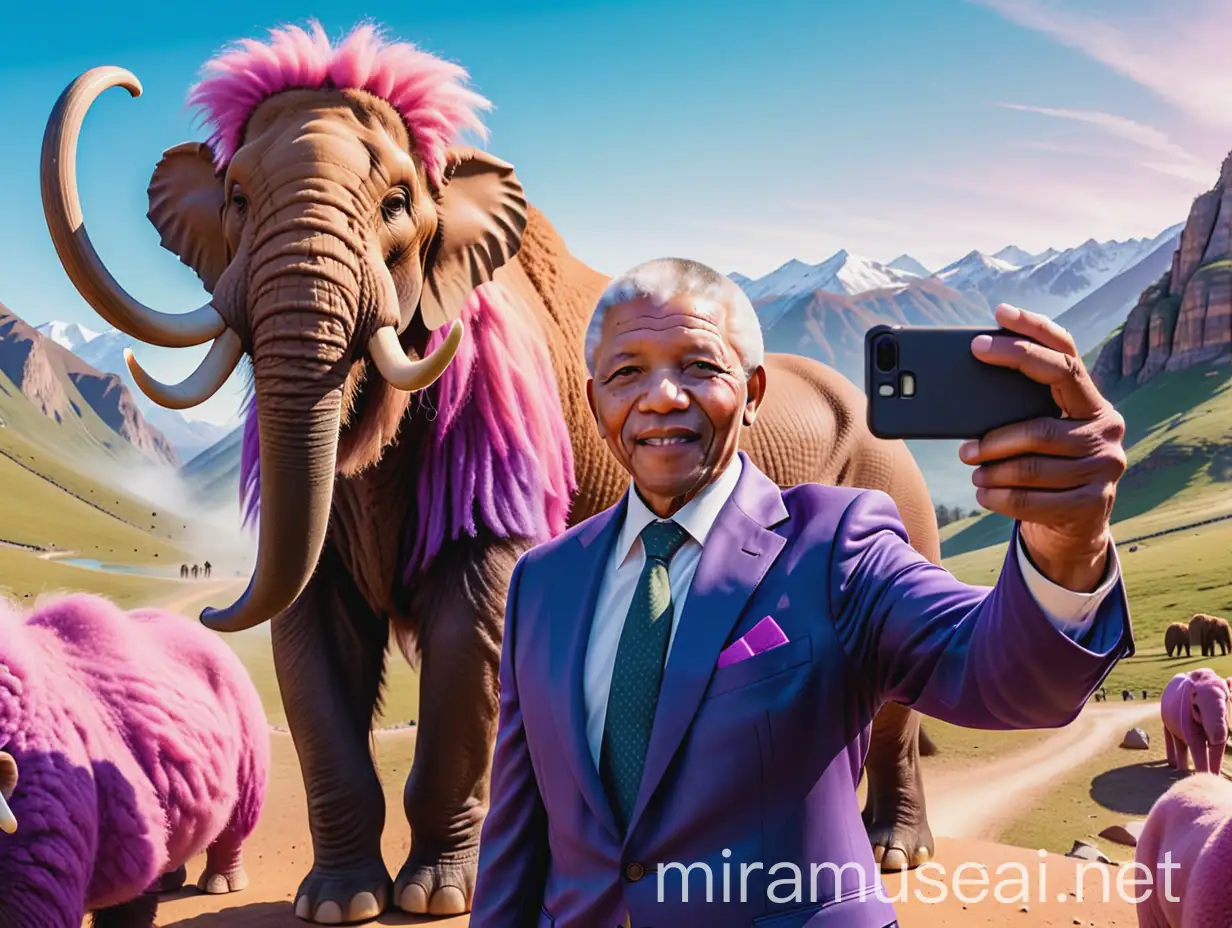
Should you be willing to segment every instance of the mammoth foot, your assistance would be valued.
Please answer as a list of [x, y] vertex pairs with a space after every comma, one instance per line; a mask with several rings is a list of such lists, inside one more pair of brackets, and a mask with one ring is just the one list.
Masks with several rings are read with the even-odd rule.
[[419, 915], [459, 915], [470, 911], [476, 882], [478, 858], [477, 852], [472, 851], [462, 856], [456, 855], [431, 858], [425, 854], [417, 854], [413, 848], [395, 883], [395, 897], [398, 908], [407, 913]]
[[295, 915], [300, 919], [318, 924], [335, 925], [365, 922], [375, 919], [387, 909], [390, 897], [391, 881], [383, 863], [378, 860], [366, 866], [341, 870], [315, 866], [298, 888], [295, 899]]
[[207, 867], [202, 873], [197, 882], [197, 889], [208, 894], [224, 894], [241, 891], [247, 887], [249, 882], [248, 876], [242, 866], [227, 872], [213, 871]]
[[935, 849], [934, 839], [921, 804], [903, 797], [870, 799], [864, 813], [864, 821], [874, 855], [883, 872], [897, 872], [916, 868], [930, 860]]

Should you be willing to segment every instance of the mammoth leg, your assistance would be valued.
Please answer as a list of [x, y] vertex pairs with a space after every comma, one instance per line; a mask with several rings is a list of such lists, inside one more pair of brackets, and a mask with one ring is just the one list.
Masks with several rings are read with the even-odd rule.
[[863, 816], [876, 859], [884, 871], [899, 871], [918, 867], [930, 859], [935, 846], [927, 819], [919, 748], [920, 714], [897, 704], [887, 703], [874, 719], [866, 767], [868, 778], [868, 796]]
[[327, 544], [310, 585], [287, 611], [273, 619], [271, 633], [277, 678], [305, 787], [315, 863], [294, 894], [295, 914], [302, 919], [327, 924], [371, 920], [388, 907], [391, 881], [382, 859], [381, 839], [385, 816], [385, 800], [369, 747], [372, 714], [378, 699], [388, 638], [388, 622], [375, 614], [361, 596], [333, 547]]
[[1165, 745], [1167, 762], [1170, 768], [1179, 769], [1178, 757], [1177, 741], [1170, 731], [1165, 727], [1163, 733]]
[[183, 887], [187, 879], [187, 866], [181, 865], [176, 869], [162, 875], [147, 889], [147, 893], [161, 894], [177, 892]]
[[443, 550], [428, 570], [430, 582], [415, 592], [410, 608], [418, 623], [417, 636], [421, 660], [420, 705], [414, 760], [404, 791], [404, 808], [413, 835], [409, 855], [396, 880], [394, 899], [401, 910], [414, 914], [449, 915], [470, 911], [476, 880], [480, 835], [489, 800], [490, 769], [499, 716], [498, 676], [508, 582], [517, 558], [527, 545], [489, 539], [459, 541]]

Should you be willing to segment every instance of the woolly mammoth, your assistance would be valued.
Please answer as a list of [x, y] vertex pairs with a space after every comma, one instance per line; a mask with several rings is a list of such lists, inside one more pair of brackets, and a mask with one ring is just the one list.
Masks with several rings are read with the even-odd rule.
[[1139, 928], [1209, 928], [1232, 925], [1232, 802], [1232, 783], [1212, 774], [1198, 774], [1173, 784], [1152, 806], [1135, 849], [1135, 861], [1147, 868], [1137, 884], [1151, 889], [1137, 894], [1137, 915]]
[[[485, 100], [464, 86], [465, 71], [363, 27], [334, 48], [319, 30], [285, 29], [217, 60], [191, 97], [214, 130], [207, 144], [188, 142], [167, 150], [149, 182], [149, 215], [165, 246], [196, 272], [212, 298], [196, 312], [171, 316], [140, 305], [107, 274], [84, 232], [72, 168], [81, 120], [98, 93], [117, 84], [138, 93], [136, 78], [114, 67], [87, 72], [66, 90], [49, 121], [43, 156], [44, 211], [62, 262], [77, 288], [108, 322], [151, 345], [213, 344], [198, 371], [178, 386], [155, 383], [129, 354], [134, 380], [157, 403], [179, 409], [206, 400], [246, 354], [254, 372], [240, 474], [248, 518], [259, 522], [256, 570], [237, 603], [201, 614], [209, 628], [234, 632], [271, 619], [276, 670], [307, 791], [315, 863], [294, 896], [299, 917], [324, 922], [371, 920], [392, 904], [412, 913], [455, 914], [470, 907], [499, 707], [497, 682], [507, 584], [520, 553], [619, 501], [628, 481], [601, 440], [586, 403], [583, 340], [591, 309], [607, 280], [572, 258], [547, 222], [528, 203], [510, 164], [455, 143], [461, 129], [478, 129]], [[896, 502], [915, 548], [939, 564], [939, 537], [927, 487], [904, 444], [877, 441], [866, 431], [862, 393], [830, 368], [794, 355], [769, 355], [767, 398], [742, 445], [757, 465], [783, 487], [807, 481], [884, 489]], [[918, 715], [890, 705], [872, 725], [866, 822], [884, 869], [918, 866], [932, 853], [917, 752]], [[381, 858], [384, 797], [368, 749], [391, 626], [406, 657], [421, 668], [416, 755], [403, 795], [413, 840], [408, 858], [392, 881]]]
[[1203, 614], [1196, 614], [1191, 619], [1188, 627], [1191, 644], [1200, 645], [1201, 656], [1215, 656], [1215, 647], [1219, 647], [1221, 655], [1225, 655], [1232, 651], [1232, 631], [1227, 620], [1219, 617]]
[[1192, 751], [1194, 768], [1198, 772], [1220, 773], [1229, 735], [1229, 718], [1232, 713], [1230, 698], [1230, 681], [1207, 668], [1176, 674], [1165, 687], [1161, 697], [1161, 711], [1168, 764], [1182, 772], [1189, 769], [1188, 755]]
[[152, 926], [159, 889], [181, 886], [189, 859], [207, 853], [197, 887], [209, 893], [229, 893], [246, 887], [241, 846], [256, 825], [265, 797], [269, 764], [269, 732], [259, 696], [240, 660], [218, 636], [180, 615], [152, 609], [126, 612], [98, 596], [74, 595], [47, 604], [26, 615], [0, 605], [0, 822], [1, 924], [7, 928], [80, 928], [86, 910], [101, 916], [98, 925]]
[[1189, 627], [1183, 623], [1171, 623], [1165, 631], [1165, 646], [1168, 657], [1179, 656], [1183, 648], [1186, 657], [1190, 656], [1190, 634]]

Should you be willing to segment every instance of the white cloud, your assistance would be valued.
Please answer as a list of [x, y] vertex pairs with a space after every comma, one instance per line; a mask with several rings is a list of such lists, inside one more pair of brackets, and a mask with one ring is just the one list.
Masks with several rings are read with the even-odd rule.
[[1136, 12], [1126, 2], [1119, 3], [1116, 12], [1106, 11], [1099, 15], [1060, 6], [1053, 0], [967, 0], [997, 12], [1010, 21], [1045, 34], [1073, 48], [1143, 86], [1197, 122], [1222, 129], [1232, 128], [1232, 56], [1228, 52], [1229, 36], [1232, 32], [1232, 4], [1225, 0], [1167, 0], [1150, 13]]
[[1089, 110], [1047, 107], [1001, 102], [996, 105], [1003, 108], [1049, 116], [1092, 125], [1112, 135], [1166, 155], [1191, 163], [1201, 163], [1199, 159], [1169, 139], [1165, 133], [1155, 128], [1125, 117], [1105, 112]]

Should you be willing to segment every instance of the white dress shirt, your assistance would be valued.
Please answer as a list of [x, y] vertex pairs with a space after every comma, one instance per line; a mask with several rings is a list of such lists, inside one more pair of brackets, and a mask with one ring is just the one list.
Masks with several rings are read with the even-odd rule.
[[[642, 501], [631, 480], [625, 521], [615, 544], [600, 587], [585, 657], [584, 688], [587, 738], [593, 760], [598, 767], [608, 699], [620, 636], [645, 560], [640, 534], [646, 525], [660, 518]], [[725, 471], [672, 517], [689, 534], [668, 565], [673, 610], [668, 646], [669, 654], [689, 589], [711, 527], [738, 481], [743, 463], [736, 455]], [[1027, 587], [1050, 620], [1073, 638], [1088, 630], [1098, 607], [1119, 578], [1119, 568], [1115, 565], [1098, 589], [1088, 594], [1071, 591], [1052, 583], [1031, 564], [1021, 545], [1017, 545], [1017, 556]]]

